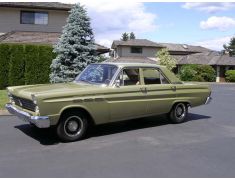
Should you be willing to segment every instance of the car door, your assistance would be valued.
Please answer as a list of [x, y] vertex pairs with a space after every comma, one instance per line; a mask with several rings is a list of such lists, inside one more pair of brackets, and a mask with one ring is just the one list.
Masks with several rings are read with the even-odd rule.
[[[146, 115], [147, 111], [147, 106], [145, 102], [146, 93], [145, 90], [144, 85], [140, 85], [140, 79], [139, 68], [126, 68], [122, 70], [121, 70], [120, 74], [117, 78], [118, 81], [121, 81], [119, 85], [112, 88], [109, 95], [106, 95], [106, 101], [108, 102], [108, 106], [110, 111], [110, 121], [116, 121], [121, 120], [130, 119], [143, 116]], [[127, 69], [129, 72], [129, 74], [124, 73]], [[132, 70], [132, 75], [131, 73]]]
[[146, 93], [147, 109], [147, 113], [150, 115], [160, 114], [167, 113], [170, 111], [172, 104], [176, 97], [176, 87], [174, 84], [170, 84], [168, 79], [166, 77], [161, 71], [160, 69], [156, 68], [142, 68], [143, 79], [146, 89]]

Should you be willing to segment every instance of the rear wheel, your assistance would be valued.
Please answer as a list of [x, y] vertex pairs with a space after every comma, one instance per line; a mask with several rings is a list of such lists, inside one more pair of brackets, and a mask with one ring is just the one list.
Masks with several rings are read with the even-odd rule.
[[72, 111], [73, 112], [67, 112], [64, 114], [62, 116], [58, 125], [57, 126], [56, 131], [59, 138], [63, 141], [69, 142], [73, 141], [80, 140], [85, 137], [88, 127], [87, 116], [80, 112], [76, 112]]
[[175, 104], [168, 115], [168, 116], [172, 123], [182, 123], [186, 121], [188, 113], [188, 106], [184, 103], [179, 103]]

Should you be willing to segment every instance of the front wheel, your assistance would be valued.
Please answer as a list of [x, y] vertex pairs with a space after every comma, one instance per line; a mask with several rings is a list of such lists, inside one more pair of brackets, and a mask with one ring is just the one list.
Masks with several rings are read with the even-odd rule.
[[178, 103], [176, 104], [175, 104], [169, 113], [168, 116], [170, 118], [171, 122], [176, 124], [185, 122], [188, 114], [188, 106], [184, 103]]
[[64, 114], [63, 114], [58, 125], [57, 126], [56, 131], [58, 136], [62, 141], [69, 142], [73, 141], [80, 140], [84, 137], [87, 131], [88, 127], [87, 119], [86, 117], [83, 113], [75, 112], [68, 112]]

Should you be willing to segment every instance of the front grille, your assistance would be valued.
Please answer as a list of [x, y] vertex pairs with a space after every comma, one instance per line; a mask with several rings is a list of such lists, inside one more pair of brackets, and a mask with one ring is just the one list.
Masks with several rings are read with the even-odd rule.
[[30, 100], [19, 97], [12, 95], [12, 97], [16, 105], [28, 110], [33, 111], [34, 113], [35, 109], [35, 105], [36, 106], [33, 102], [34, 101]]

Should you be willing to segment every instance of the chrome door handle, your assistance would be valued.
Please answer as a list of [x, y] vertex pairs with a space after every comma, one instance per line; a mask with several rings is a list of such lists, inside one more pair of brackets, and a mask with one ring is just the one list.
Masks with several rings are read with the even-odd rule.
[[171, 86], [171, 89], [174, 91], [176, 91], [176, 86]]
[[147, 88], [145, 86], [144, 88], [140, 88], [140, 91], [144, 93], [147, 93]]

